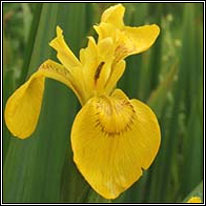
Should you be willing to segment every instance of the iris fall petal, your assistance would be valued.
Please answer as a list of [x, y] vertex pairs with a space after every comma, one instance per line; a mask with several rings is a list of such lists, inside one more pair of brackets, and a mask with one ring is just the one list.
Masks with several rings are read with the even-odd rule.
[[94, 189], [106, 199], [113, 199], [119, 196], [124, 191], [142, 176], [142, 169], [146, 169], [150, 166], [156, 155], [160, 144], [160, 131], [157, 119], [151, 109], [143, 103], [137, 100], [129, 100], [121, 90], [118, 89], [114, 91], [111, 97], [105, 96], [95, 97], [89, 100], [87, 104], [80, 110], [74, 122], [71, 135], [72, 147], [74, 155], [74, 160], [78, 168], [84, 177]]
[[28, 80], [11, 95], [7, 102], [5, 110], [5, 121], [7, 126], [14, 136], [24, 139], [28, 137], [32, 134], [36, 127], [38, 120], [41, 108], [42, 100], [43, 96], [44, 88], [45, 77], [51, 78], [61, 82], [66, 85], [74, 91], [81, 102], [81, 96], [79, 92], [78, 94], [78, 89], [70, 82], [69, 71], [61, 65], [51, 60], [47, 60], [39, 67], [38, 71], [33, 74]]

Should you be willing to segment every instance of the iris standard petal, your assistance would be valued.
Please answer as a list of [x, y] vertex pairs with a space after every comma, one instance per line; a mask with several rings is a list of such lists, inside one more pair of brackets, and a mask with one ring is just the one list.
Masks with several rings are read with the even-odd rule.
[[137, 100], [129, 100], [121, 90], [118, 89], [114, 91], [111, 97], [107, 96], [101, 96], [90, 99], [84, 107], [80, 111], [76, 117], [72, 129], [71, 138], [74, 157], [74, 161], [81, 173], [94, 190], [105, 198], [108, 199], [113, 199], [117, 197], [139, 179], [142, 174], [142, 169], [146, 169], [150, 166], [158, 151], [160, 143], [160, 130], [158, 122], [154, 114], [150, 108], [143, 103]]
[[123, 19], [125, 10], [124, 6], [120, 4], [114, 6], [112, 6], [103, 12], [100, 24], [99, 25], [95, 25], [94, 28], [96, 31], [99, 37], [98, 38], [98, 42], [105, 38], [111, 37], [113, 41], [116, 46], [115, 52], [114, 57], [115, 55], [115, 62], [121, 61], [125, 58], [130, 55], [137, 54], [145, 51], [150, 48], [158, 36], [160, 31], [159, 27], [156, 24], [137, 27], [133, 27], [125, 26], [124, 23]]
[[124, 30], [124, 34], [127, 38], [125, 40], [125, 45], [127, 48], [129, 52], [128, 55], [135, 54], [137, 54], [145, 51], [151, 47], [155, 41], [158, 36], [160, 32], [160, 31], [159, 27], [155, 24], [151, 25], [147, 25], [138, 27], [125, 27]]
[[117, 5], [109, 7], [108, 9], [104, 11], [101, 18], [101, 22], [109, 23], [115, 25], [117, 27], [121, 28], [124, 24], [123, 20], [125, 9], [121, 4], [117, 4]]
[[82, 65], [82, 70], [83, 76], [82, 74], [81, 79], [85, 82], [84, 86], [85, 90], [85, 96], [87, 96], [87, 100], [93, 96], [100, 93], [104, 93], [105, 91], [105, 85], [108, 80], [110, 77], [114, 55], [113, 57], [114, 51], [113, 42], [111, 38], [106, 38], [101, 41], [97, 45], [93, 37], [89, 37], [88, 45], [85, 49], [81, 49], [80, 54], [80, 58]]
[[38, 71], [33, 74], [29, 79], [10, 96], [6, 104], [5, 113], [5, 121], [7, 126], [13, 135], [18, 137], [24, 139], [30, 136], [34, 131], [36, 127], [38, 120], [41, 108], [42, 101], [44, 89], [45, 76], [51, 78], [61, 82], [65, 84], [73, 90], [81, 101], [81, 96], [77, 88], [71, 83], [68, 70], [61, 65], [51, 60], [47, 60], [39, 67]]
[[152, 25], [148, 25], [137, 27], [132, 27], [124, 26], [121, 30], [116, 28], [114, 25], [109, 24], [105, 23], [102, 23], [98, 26], [94, 26], [94, 27], [97, 32], [99, 36], [99, 41], [110, 36], [113, 40], [115, 45], [115, 54], [114, 52], [115, 60], [113, 61], [117, 62], [122, 60], [130, 55], [138, 54], [145, 51], [151, 47], [160, 33], [160, 30], [158, 26], [154, 24]]
[[106, 94], [110, 94], [114, 89], [119, 79], [120, 79], [124, 72], [126, 65], [125, 61], [123, 60], [122, 60], [117, 63], [113, 65], [110, 76], [105, 86], [105, 92]]
[[57, 51], [57, 56], [61, 63], [68, 69], [72, 69], [74, 67], [79, 66], [81, 65], [79, 61], [68, 46], [65, 41], [64, 38], [62, 29], [58, 26], [57, 26], [56, 30], [57, 36], [51, 41], [49, 45]]
[[110, 37], [108, 38], [112, 38], [114, 43], [116, 43], [118, 38], [119, 30], [115, 25], [103, 22], [102, 21], [99, 25], [95, 25], [93, 26], [98, 35], [98, 42], [104, 39]]

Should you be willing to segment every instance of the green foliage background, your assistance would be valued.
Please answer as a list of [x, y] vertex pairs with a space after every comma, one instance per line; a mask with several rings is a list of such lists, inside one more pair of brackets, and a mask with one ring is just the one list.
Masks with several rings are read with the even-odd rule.
[[[70, 131], [72, 123], [80, 107], [74, 94], [63, 85], [50, 79], [46, 80], [46, 86], [40, 118], [36, 131], [29, 139], [21, 140], [12, 137], [4, 123], [3, 128], [3, 202], [8, 203], [38, 203], [115, 202], [155, 203], [160, 202], [182, 202], [191, 191], [200, 183], [194, 194], [202, 195], [203, 163], [203, 4], [199, 3], [123, 3], [126, 8], [125, 24], [135, 26], [156, 23], [161, 27], [161, 34], [153, 47], [144, 53], [127, 58], [127, 70], [117, 86], [124, 90], [130, 98], [136, 98], [149, 104], [157, 115], [161, 126], [162, 140], [159, 153], [152, 165], [137, 182], [117, 199], [112, 201], [105, 200], [93, 191], [77, 170], [72, 160], [72, 154], [70, 142]], [[3, 3], [3, 104], [4, 108], [8, 97], [17, 88], [35, 71], [42, 62], [49, 58], [56, 60], [55, 53], [47, 44], [55, 35], [56, 24], [63, 28], [66, 41], [77, 56], [80, 48], [86, 46], [88, 35], [95, 35], [92, 25], [99, 22], [101, 14], [112, 3]]]

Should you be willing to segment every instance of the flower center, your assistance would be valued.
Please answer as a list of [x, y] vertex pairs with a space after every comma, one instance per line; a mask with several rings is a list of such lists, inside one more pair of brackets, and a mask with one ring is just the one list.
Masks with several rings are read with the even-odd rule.
[[100, 128], [102, 132], [106, 135], [111, 136], [120, 135], [126, 132], [131, 129], [134, 123], [136, 117], [136, 113], [133, 106], [132, 105], [128, 100], [124, 99], [117, 99], [109, 97], [110, 98], [104, 96], [100, 97], [98, 102], [96, 102], [96, 110], [97, 110], [96, 114], [95, 123], [95, 127], [96, 127]]

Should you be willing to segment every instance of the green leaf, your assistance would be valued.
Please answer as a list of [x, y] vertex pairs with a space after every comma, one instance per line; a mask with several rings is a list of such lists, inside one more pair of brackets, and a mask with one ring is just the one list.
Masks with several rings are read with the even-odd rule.
[[29, 4], [27, 3], [21, 3], [22, 9], [23, 9], [23, 13], [24, 29], [24, 38], [25, 42], [27, 42], [29, 34], [31, 22], [32, 20], [32, 14], [30, 10]]
[[147, 102], [154, 110], [157, 116], [160, 117], [161, 117], [162, 110], [165, 104], [168, 97], [169, 92], [171, 91], [174, 80], [174, 79], [177, 74], [178, 69], [177, 68], [177, 64], [173, 65], [172, 65], [171, 69], [164, 79], [158, 86], [156, 90], [152, 92]]
[[202, 122], [203, 116], [199, 112], [198, 106], [201, 99], [202, 93], [200, 93], [201, 89], [203, 86], [202, 78], [203, 80], [203, 74], [201, 62], [202, 62], [202, 54], [197, 47], [201, 47], [202, 44], [200, 40], [202, 33], [200, 29], [202, 27], [201, 23], [196, 25], [195, 4], [189, 4], [185, 6], [184, 15], [185, 26], [184, 31], [184, 42], [183, 40], [184, 47], [182, 59], [183, 58], [188, 60], [182, 63], [182, 67], [186, 70], [185, 77], [187, 78], [187, 82], [185, 91], [184, 95], [185, 101], [186, 119], [187, 117], [185, 136], [183, 140], [183, 156], [184, 164], [181, 168], [181, 178], [182, 182], [181, 184], [182, 198], [198, 184], [201, 180], [203, 176], [203, 146], [202, 148], [203, 140], [203, 126]]
[[[64, 86], [51, 80], [46, 80], [46, 86], [39, 123], [35, 132], [29, 139], [22, 141], [12, 137], [9, 147], [8, 153], [6, 157], [4, 168], [4, 202], [36, 202], [59, 202], [60, 198], [61, 178], [62, 170], [66, 156], [67, 145], [66, 143], [69, 142], [70, 129], [75, 113], [76, 101], [73, 94]], [[62, 13], [58, 4], [43, 4], [40, 21], [38, 27], [38, 31], [35, 37], [35, 42], [29, 66], [29, 74], [36, 70], [41, 63], [51, 55], [51, 48], [49, 48], [48, 43], [54, 36], [57, 23], [57, 15]]]
[[[12, 70], [6, 70], [8, 71], [4, 71], [4, 75], [3, 80], [4, 84], [3, 85], [3, 111], [5, 108], [6, 102], [9, 96], [12, 92], [14, 88], [14, 71]], [[7, 154], [10, 142], [10, 133], [7, 128], [4, 120], [3, 123], [3, 155], [3, 164], [5, 163], [5, 159]], [[4, 68], [5, 70], [5, 65]]]
[[[42, 4], [40, 3], [34, 5], [35, 7], [35, 13], [33, 17], [32, 23], [29, 32], [28, 30], [29, 34], [28, 41], [26, 43], [26, 48], [24, 56], [24, 62], [22, 67], [21, 70], [20, 76], [18, 81], [18, 85], [20, 85], [24, 83], [28, 74], [29, 67], [29, 63], [32, 55], [33, 49], [35, 43], [35, 39], [37, 34], [37, 30], [39, 25], [40, 16], [41, 18]], [[22, 5], [24, 5], [23, 3]]]

